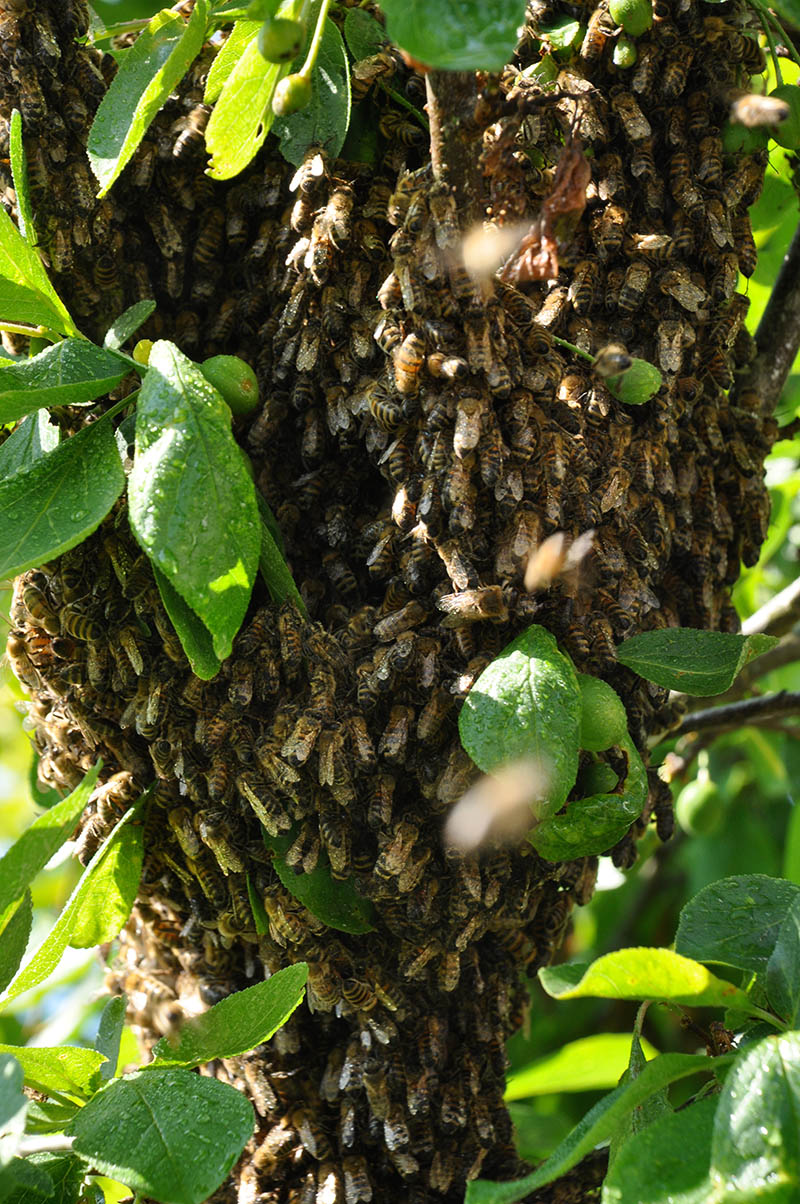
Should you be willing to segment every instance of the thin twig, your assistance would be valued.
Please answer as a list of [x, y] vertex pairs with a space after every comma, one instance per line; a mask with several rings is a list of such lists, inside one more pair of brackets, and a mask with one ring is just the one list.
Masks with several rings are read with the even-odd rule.
[[780, 397], [786, 380], [800, 346], [800, 225], [796, 230], [761, 319], [755, 337], [757, 353], [748, 371], [738, 376], [733, 393], [739, 397], [745, 390], [754, 390], [760, 398], [763, 412], [772, 413]]
[[759, 633], [766, 633], [780, 636], [791, 630], [794, 625], [800, 621], [800, 576], [773, 597], [757, 611], [742, 623], [741, 630], [744, 635]]
[[713, 729], [717, 731], [735, 729], [772, 719], [777, 716], [800, 712], [800, 692], [781, 691], [764, 697], [743, 700], [726, 705], [695, 712], [686, 716], [672, 734], [678, 736], [691, 732]]

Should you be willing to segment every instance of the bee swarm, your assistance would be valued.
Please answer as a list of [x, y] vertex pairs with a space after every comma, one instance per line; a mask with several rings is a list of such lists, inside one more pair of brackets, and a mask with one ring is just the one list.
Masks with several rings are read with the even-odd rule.
[[[15, 104], [21, 109], [38, 227], [57, 289], [91, 336], [101, 338], [109, 315], [147, 296], [159, 303], [142, 336], [173, 338], [190, 357], [237, 353], [257, 369], [264, 408], [238, 431], [283, 532], [288, 558], [313, 621], [269, 604], [260, 584], [231, 658], [208, 684], [192, 676], [120, 505], [85, 544], [17, 580], [8, 657], [32, 696], [29, 715], [44, 783], [70, 790], [100, 754], [106, 765], [78, 840], [84, 863], [132, 800], [154, 779], [141, 894], [108, 985], [129, 995], [131, 1015], [146, 1044], [224, 996], [298, 959], [309, 962], [308, 1000], [267, 1046], [208, 1069], [250, 1095], [258, 1129], [218, 1201], [333, 1204], [386, 1199], [461, 1201], [467, 1177], [509, 1178], [519, 1170], [503, 1096], [506, 1038], [521, 1025], [525, 996], [518, 974], [546, 964], [563, 940], [572, 906], [591, 897], [597, 860], [544, 863], [529, 845], [458, 858], [441, 847], [443, 818], [477, 773], [458, 743], [457, 710], [471, 683], [496, 653], [533, 620], [550, 628], [581, 670], [602, 675], [623, 695], [637, 742], [670, 719], [665, 693], [615, 664], [615, 643], [635, 631], [677, 625], [735, 630], [729, 587], [758, 554], [770, 511], [761, 465], [777, 428], [752, 394], [731, 405], [725, 390], [752, 353], [736, 277], [755, 266], [746, 210], [763, 183], [762, 157], [723, 158], [719, 135], [731, 93], [761, 62], [741, 5], [713, 17], [694, 0], [659, 0], [632, 71], [614, 69], [602, 2], [581, 49], [548, 92], [522, 73], [538, 56], [527, 31], [512, 68], [483, 82], [474, 117], [488, 210], [498, 226], [532, 217], [547, 195], [564, 136], [571, 132], [591, 154], [587, 209], [562, 249], [557, 282], [479, 286], [459, 265], [458, 201], [433, 179], [420, 127], [377, 86], [386, 79], [421, 106], [425, 84], [388, 51], [355, 67], [354, 97], [376, 108], [384, 156], [374, 167], [310, 154], [296, 174], [269, 145], [249, 171], [226, 185], [204, 176], [202, 91], [210, 51], [189, 71], [108, 198], [98, 202], [84, 152], [89, 123], [115, 69], [112, 61], [71, 41], [88, 23], [82, 0], [0, 11], [0, 138]], [[291, 832], [287, 863], [306, 873], [323, 857], [375, 907], [375, 930], [359, 937], [328, 929], [282, 887], [260, 828], [274, 837]], [[553, 335], [593, 353], [612, 342], [660, 367], [665, 386], [648, 405], [627, 409]], [[587, 587], [565, 580], [533, 596], [522, 585], [528, 553], [556, 530], [572, 538], [596, 528]], [[661, 834], [669, 835], [669, 799], [654, 778], [649, 811], [613, 853], [626, 866], [653, 809]], [[270, 931], [256, 934], [247, 881], [265, 905]], [[81, 425], [79, 410], [58, 414], [66, 430]], [[533, 21], [552, 19], [556, 9], [534, 4]]]

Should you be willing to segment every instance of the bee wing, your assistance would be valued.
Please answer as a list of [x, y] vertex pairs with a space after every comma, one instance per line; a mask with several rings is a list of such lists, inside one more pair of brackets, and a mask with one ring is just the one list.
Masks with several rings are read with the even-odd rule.
[[537, 758], [528, 758], [515, 761], [482, 778], [464, 794], [452, 809], [445, 825], [445, 843], [466, 854], [491, 841], [512, 844], [517, 842], [536, 824], [541, 803], [546, 799], [550, 786], [551, 775], [545, 762]]

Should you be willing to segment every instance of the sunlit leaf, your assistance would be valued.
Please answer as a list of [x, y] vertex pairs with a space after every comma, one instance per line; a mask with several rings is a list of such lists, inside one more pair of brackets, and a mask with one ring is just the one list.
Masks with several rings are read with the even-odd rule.
[[150, 316], [154, 312], [156, 305], [155, 301], [146, 299], [137, 302], [128, 308], [114, 320], [105, 335], [103, 344], [104, 348], [112, 350], [120, 348], [139, 328]]
[[103, 396], [122, 381], [131, 369], [118, 356], [85, 340], [76, 338], [62, 340], [29, 359], [10, 365], [0, 365], [0, 423], [11, 422], [42, 407], [83, 404]]
[[54, 449], [60, 441], [60, 430], [58, 426], [50, 422], [48, 410], [43, 408], [35, 413], [27, 415], [0, 447], [0, 480], [5, 479], [26, 468], [36, 460]]
[[0, 1167], [6, 1167], [15, 1154], [25, 1127], [25, 1119], [28, 1106], [28, 1098], [22, 1092], [24, 1076], [20, 1063], [14, 1056], [3, 1053], [0, 1057]]
[[131, 158], [156, 114], [184, 75], [201, 48], [204, 41], [209, 8], [208, 0], [197, 0], [187, 24], [177, 13], [164, 10], [154, 16], [126, 54], [98, 109], [89, 133], [87, 151], [92, 169], [101, 187], [98, 197], [105, 195]]
[[316, 866], [310, 873], [297, 874], [283, 859], [296, 833], [271, 838], [265, 831], [263, 835], [266, 844], [275, 851], [273, 866], [284, 887], [314, 915], [331, 928], [354, 934], [361, 934], [374, 929], [375, 914], [371, 902], [356, 892], [352, 879], [341, 880], [332, 878], [328, 856], [322, 851]]
[[117, 995], [108, 1000], [101, 1015], [96, 1038], [94, 1043], [95, 1049], [107, 1059], [99, 1068], [99, 1072], [101, 1080], [107, 1080], [113, 1077], [117, 1067], [122, 1034], [124, 1028], [127, 1000], [126, 995]]
[[194, 674], [204, 680], [209, 680], [215, 677], [221, 668], [222, 660], [215, 655], [211, 634], [199, 618], [173, 587], [168, 579], [156, 566], [152, 566], [159, 593], [170, 621], [174, 627]]
[[18, 970], [24, 956], [30, 936], [33, 916], [31, 890], [26, 890], [20, 902], [10, 910], [10, 915], [0, 933], [0, 992], [4, 991]]
[[764, 972], [770, 958], [786, 915], [800, 895], [800, 885], [762, 874], [746, 874], [712, 882], [697, 893], [682, 909], [675, 944], [679, 952], [698, 961], [721, 964], [755, 972]]
[[684, 628], [665, 628], [640, 634], [623, 641], [617, 648], [618, 660], [641, 676], [662, 686], [696, 696], [712, 696], [722, 693], [729, 688], [746, 663], [778, 643], [776, 637], [760, 634], [745, 636], [732, 633]]
[[16, 198], [20, 233], [30, 246], [35, 246], [37, 241], [30, 198], [26, 156], [22, 139], [22, 118], [19, 109], [12, 108], [9, 135], [9, 152], [14, 189]]
[[347, 135], [350, 113], [350, 77], [347, 56], [341, 34], [333, 21], [326, 19], [317, 60], [311, 77], [312, 95], [310, 104], [288, 117], [275, 118], [273, 131], [280, 139], [280, 151], [289, 162], [299, 167], [309, 146], [319, 147], [333, 159], [339, 155]]
[[511, 57], [525, 19], [525, 0], [497, 0], [489, 7], [477, 0], [382, 0], [381, 9], [386, 17], [388, 37], [414, 58], [432, 67], [455, 71], [486, 70], [499, 72]]
[[[615, 1087], [628, 1064], [631, 1044], [630, 1033], [600, 1033], [574, 1040], [551, 1053], [535, 1059], [522, 1069], [509, 1075], [503, 1099], [508, 1102], [545, 1094], [564, 1092], [577, 1092]], [[651, 1060], [659, 1052], [646, 1040], [643, 1044], [646, 1057]]]
[[104, 1057], [97, 1050], [72, 1046], [50, 1047], [14, 1046], [0, 1045], [0, 1054], [12, 1054], [22, 1066], [26, 1084], [45, 1094], [62, 1094], [79, 1098], [89, 1098], [94, 1092], [93, 1082]]
[[249, 44], [257, 35], [262, 22], [242, 19], [236, 21], [227, 38], [215, 57], [209, 72], [205, 88], [204, 98], [205, 104], [213, 104], [218, 98], [224, 85], [236, 66], [241, 56]]
[[87, 885], [86, 893], [68, 942], [72, 948], [90, 948], [111, 940], [119, 934], [129, 917], [138, 892], [143, 858], [142, 825], [129, 824], [121, 830]]
[[[56, 292], [47, 275], [36, 250], [27, 243], [3, 207], [0, 205], [0, 275], [10, 287], [0, 288], [0, 320], [41, 324], [63, 334], [78, 334], [77, 329], [66, 308]], [[7, 312], [16, 292], [19, 302], [24, 302], [28, 296], [27, 309], [23, 305], [15, 312]], [[36, 298], [42, 316], [31, 317], [31, 297]]]

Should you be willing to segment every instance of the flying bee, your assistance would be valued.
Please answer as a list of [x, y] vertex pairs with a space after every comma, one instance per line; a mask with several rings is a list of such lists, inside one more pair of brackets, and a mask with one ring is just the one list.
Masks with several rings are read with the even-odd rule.
[[730, 111], [730, 120], [750, 128], [777, 126], [789, 116], [790, 108], [787, 102], [777, 97], [765, 96], [755, 93], [741, 95], [733, 101]]
[[592, 363], [593, 371], [603, 378], [615, 376], [625, 372], [631, 367], [632, 359], [623, 345], [618, 343], [610, 343], [598, 351]]
[[529, 554], [524, 577], [525, 588], [530, 592], [548, 590], [558, 578], [573, 575], [591, 550], [593, 545], [595, 532], [591, 529], [584, 532], [572, 541], [568, 542], [565, 532], [557, 532], [547, 538], [534, 550]]

